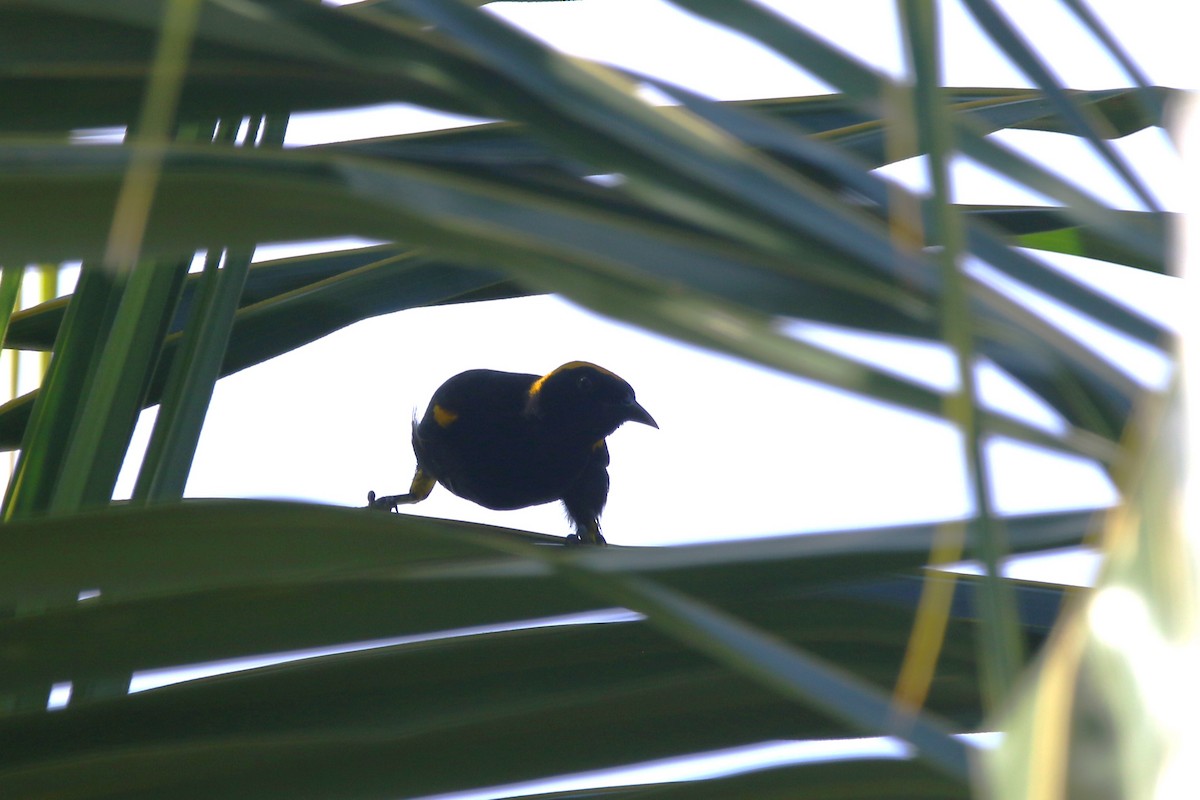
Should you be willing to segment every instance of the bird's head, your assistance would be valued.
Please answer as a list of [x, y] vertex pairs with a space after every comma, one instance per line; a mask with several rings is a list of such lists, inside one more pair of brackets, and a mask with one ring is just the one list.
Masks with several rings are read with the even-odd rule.
[[526, 413], [557, 425], [567, 425], [588, 436], [600, 439], [610, 434], [626, 421], [637, 422], [658, 428], [654, 419], [636, 400], [635, 392], [628, 383], [610, 371], [591, 363], [578, 361], [565, 364], [536, 380], [530, 387]]

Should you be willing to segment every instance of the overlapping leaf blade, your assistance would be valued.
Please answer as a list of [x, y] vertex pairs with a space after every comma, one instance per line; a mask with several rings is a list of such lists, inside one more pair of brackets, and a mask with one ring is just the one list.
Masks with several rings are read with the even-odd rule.
[[[845, 736], [846, 730], [819, 714], [780, 707], [772, 696], [632, 622], [440, 640], [330, 657], [129, 698], [77, 704], [62, 714], [14, 717], [0, 725], [5, 746], [0, 784], [16, 792], [54, 786], [61, 781], [178, 791], [181, 777], [215, 791], [248, 780], [254, 763], [276, 765], [261, 791], [285, 793], [320, 769], [331, 770], [348, 786], [383, 779], [440, 791], [490, 779], [528, 779], [544, 768], [571, 771], [615, 764], [631, 714], [647, 721], [640, 747], [646, 758], [741, 744], [760, 736]], [[432, 632], [429, 625], [455, 626], [596, 608], [597, 600], [580, 594], [514, 533], [442, 521], [282, 504], [204, 503], [31, 522], [12, 527], [3, 543], [5, 584], [15, 596], [31, 597], [30, 585], [60, 596], [72, 586], [102, 586], [100, 599], [5, 624], [6, 676], [23, 682], [45, 674], [79, 681], [169, 665], [173, 657], [202, 661], [339, 643], [338, 635], [370, 638]], [[882, 584], [877, 594], [861, 576], [920, 562], [931, 527], [805, 536], [741, 546], [741, 571], [730, 570], [729, 545], [650, 551], [573, 552], [573, 560], [598, 575], [629, 565], [712, 599], [874, 681], [887, 681], [904, 640], [905, 600]], [[512, 731], [559, 725], [564, 707], [578, 708], [579, 736], [597, 736], [597, 747], [554, 749], [535, 763], [506, 757], [495, 735], [498, 723], [517, 747]], [[978, 719], [971, 651], [962, 635], [949, 652], [933, 706], [967, 725]], [[440, 759], [415, 759], [409, 771], [380, 771], [378, 759], [391, 747], [413, 754], [469, 739], [490, 755], [467, 772]], [[1012, 521], [1023, 547], [1075, 541], [1084, 517], [1057, 515]], [[73, 571], [49, 562], [47, 548], [75, 553]], [[285, 698], [321, 696], [333, 692], [340, 703], [283, 704]], [[870, 538], [893, 544], [890, 558], [861, 546]], [[856, 575], [861, 588], [829, 591], [841, 575]], [[209, 766], [215, 753], [229, 767], [214, 785]], [[232, 628], [222, 620], [234, 606], [243, 624]], [[73, 628], [78, 630], [67, 649], [52, 644]], [[857, 618], [858, 635], [847, 641], [846, 625]], [[324, 518], [342, 520], [337, 534]]]

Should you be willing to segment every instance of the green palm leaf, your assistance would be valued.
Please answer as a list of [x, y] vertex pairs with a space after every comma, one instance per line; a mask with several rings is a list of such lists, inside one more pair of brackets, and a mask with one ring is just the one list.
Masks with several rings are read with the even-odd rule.
[[[1108, 356], [1035, 312], [982, 271], [963, 271], [968, 256], [1093, 323], [1162, 351], [1174, 342], [1165, 324], [1040, 261], [1039, 251], [1108, 261], [1119, 268], [1166, 273], [1170, 223], [1110, 140], [1162, 124], [1179, 91], [1152, 86], [1086, 9], [1068, 4], [1131, 75], [1136, 88], [1071, 91], [989, 2], [969, 3], [984, 31], [1032, 78], [1036, 90], [939, 87], [929, 4], [906, 3], [917, 86], [886, 76], [757, 3], [680, 0], [675, 4], [753, 38], [832, 86], [836, 94], [720, 103], [660, 80], [568, 57], [468, 3], [416, 0], [336, 8], [317, 3], [39, 0], [0, 8], [0, 78], [8, 111], [0, 121], [0, 244], [6, 319], [23, 264], [82, 260], [74, 295], [14, 314], [3, 327], [6, 346], [53, 353], [42, 387], [0, 408], [0, 447], [22, 450], [0, 530], [0, 787], [3, 797], [407, 797], [514, 784], [513, 795], [533, 795], [526, 782], [780, 740], [895, 735], [912, 744], [911, 758], [783, 765], [706, 780], [575, 790], [557, 796], [960, 797], [968, 794], [970, 746], [950, 734], [979, 730], [1010, 700], [1009, 679], [981, 680], [1003, 662], [1008, 678], [1035, 660], [1045, 682], [1063, 649], [1051, 633], [1067, 592], [998, 578], [958, 578], [925, 568], [951, 525], [933, 523], [668, 548], [563, 548], [556, 537], [421, 517], [282, 503], [180, 500], [213, 382], [369, 317], [421, 307], [553, 292], [629, 323], [937, 419], [955, 420], [976, 454], [986, 434], [1093, 459], [1118, 476], [1141, 475], [1141, 442], [1125, 434], [1144, 389]], [[279, 134], [235, 141], [239, 120], [401, 102], [490, 122], [466, 128], [283, 150]], [[787, 333], [795, 320], [955, 346], [964, 390], [936, 392], [901, 369], [880, 368]], [[953, 206], [944, 185], [927, 197], [882, 176], [877, 168], [921, 154], [936, 165], [962, 154], [1052, 199], [1056, 207]], [[963, 544], [992, 561], [1091, 541], [1090, 512], [994, 516], [981, 479]], [[987, 135], [1014, 128], [1078, 136], [1099, 154], [1150, 210], [1119, 210]], [[933, 585], [945, 589], [944, 635], [923, 708], [904, 714], [888, 700]], [[997, 366], [1060, 414], [1055, 432], [977, 406], [968, 385], [980, 360]], [[132, 505], [109, 501], [138, 411], [161, 402], [163, 425]], [[248, 264], [259, 244], [354, 236], [382, 244]], [[280, 661], [128, 695], [131, 678], [200, 663], [226, 673], [245, 658]], [[1019, 687], [1005, 769], [1012, 785], [1025, 780], [1033, 714]], [[143, 236], [113, 235], [114, 210], [126, 185], [148, 191]], [[128, 128], [124, 143], [79, 144], [79, 128]], [[637, 96], [646, 83], [680, 104], [657, 108]], [[165, 15], [195, 8], [194, 29], [162, 26]], [[50, 687], [70, 683], [70, 703], [48, 713]], [[197, 249], [209, 253], [207, 274], [184, 275]], [[1108, 687], [1080, 697], [1098, 707], [1121, 693]], [[146, 163], [155, 166], [153, 184], [135, 179]]]

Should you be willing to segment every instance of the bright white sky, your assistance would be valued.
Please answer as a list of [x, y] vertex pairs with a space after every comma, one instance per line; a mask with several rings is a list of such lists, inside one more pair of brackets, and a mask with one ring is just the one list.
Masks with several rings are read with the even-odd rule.
[[[403, 312], [361, 323], [219, 383], [188, 487], [189, 496], [296, 498], [351, 506], [364, 505], [367, 491], [405, 492], [414, 466], [408, 427], [443, 379], [475, 366], [540, 373], [574, 359], [593, 360], [627, 378], [662, 430], [630, 424], [610, 437], [612, 489], [603, 525], [610, 543], [661, 544], [930, 520], [968, 512], [958, 436], [948, 426], [650, 335], [593, 315], [561, 300], [546, 297]], [[488, 8], [565, 51], [653, 74], [722, 99], [815, 94], [829, 89], [746, 41], [653, 0], [581, 0], [571, 3], [499, 3]], [[1094, 466], [999, 441], [989, 449], [998, 507], [1007, 512], [1102, 505], [1114, 500], [1113, 488]], [[1169, 37], [1179, 34], [1187, 2], [1131, 3], [1113, 0], [1093, 4], [1155, 83], [1174, 86], [1197, 85]], [[889, 3], [852, 0], [838, 3], [776, 2], [772, 4], [888, 73], [900, 74], [901, 56]], [[1129, 85], [1052, 1], [1003, 2], [1035, 43], [1048, 44], [1060, 77], [1076, 89]], [[943, 7], [948, 85], [1028, 86], [977, 31], [955, 2]], [[445, 127], [447, 123], [417, 110], [391, 107], [335, 119], [312, 115], [293, 118], [290, 145]], [[1102, 196], [1129, 207], [1137, 206], [1081, 145], [1067, 137], [1025, 132], [1002, 136]], [[939, 386], [952, 386], [953, 365], [942, 351], [895, 342], [867, 343], [808, 329], [808, 334]], [[558, 505], [495, 513], [455, 497], [439, 486], [429, 500], [407, 511], [559, 534], [569, 527]], [[1172, 279], [1097, 264], [1082, 267], [1118, 295], [1167, 319], [1177, 318]], [[1152, 130], [1117, 143], [1171, 207], [1178, 205], [1170, 182], [1175, 166], [1163, 136]], [[1039, 200], [968, 166], [956, 172], [959, 199], [965, 202], [1035, 203]], [[1055, 415], [993, 373], [986, 375], [983, 394], [990, 405], [1054, 426]], [[1135, 351], [1121, 360], [1151, 384], [1161, 384], [1164, 365]], [[919, 167], [913, 162], [892, 167], [891, 174], [919, 184]], [[134, 474], [127, 468], [117, 493], [130, 491]]]

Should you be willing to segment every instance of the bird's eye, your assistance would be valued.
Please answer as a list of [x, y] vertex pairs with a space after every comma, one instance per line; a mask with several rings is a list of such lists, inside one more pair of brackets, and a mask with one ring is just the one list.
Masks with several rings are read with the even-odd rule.
[[578, 378], [577, 385], [580, 391], [586, 393], [590, 392], [593, 387], [593, 382], [590, 377], [583, 375]]

